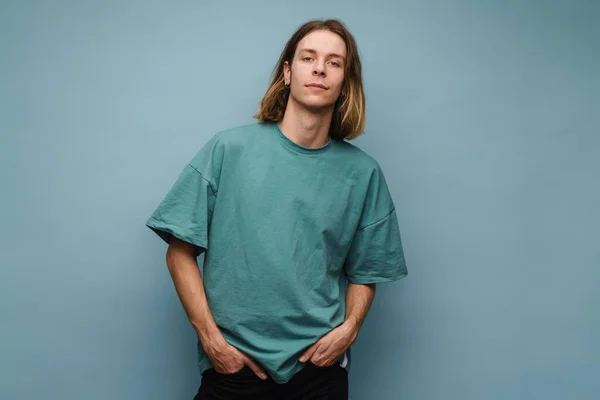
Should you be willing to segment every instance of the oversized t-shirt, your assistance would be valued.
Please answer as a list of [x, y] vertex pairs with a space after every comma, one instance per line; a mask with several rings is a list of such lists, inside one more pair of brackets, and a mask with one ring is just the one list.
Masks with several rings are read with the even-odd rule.
[[[217, 325], [227, 342], [251, 357], [278, 383], [284, 383], [305, 366], [298, 359], [308, 347], [345, 320], [346, 291], [348, 282], [358, 284], [390, 282], [405, 277], [407, 272], [395, 207], [381, 169], [377, 162], [363, 151], [344, 140], [331, 140], [321, 148], [305, 148], [285, 136], [275, 122], [258, 122], [219, 132], [213, 136], [183, 169], [175, 183], [145, 224], [168, 243], [172, 235], [198, 247], [198, 256], [204, 252], [203, 280], [208, 303]], [[212, 366], [199, 341], [198, 350], [200, 374]], [[338, 361], [346, 370], [350, 368], [348, 351]]]

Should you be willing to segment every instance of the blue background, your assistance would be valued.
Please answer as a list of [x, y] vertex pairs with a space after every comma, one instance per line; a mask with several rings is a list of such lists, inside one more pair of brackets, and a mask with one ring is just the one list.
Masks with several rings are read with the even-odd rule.
[[164, 260], [166, 246], [144, 224], [187, 162], [215, 131], [251, 122], [284, 43], [300, 24], [312, 18], [337, 17], [344, 21], [356, 37], [363, 59], [368, 118], [366, 135], [354, 142], [380, 161], [396, 203], [410, 276], [396, 283], [382, 284], [354, 349], [350, 388], [352, 400], [596, 399], [600, 390], [600, 136], [600, 5], [593, 1], [286, 1], [71, 1], [1, 1], [0, 6], [0, 204], [0, 399], [192, 399], [198, 385], [194, 335], [174, 291]]

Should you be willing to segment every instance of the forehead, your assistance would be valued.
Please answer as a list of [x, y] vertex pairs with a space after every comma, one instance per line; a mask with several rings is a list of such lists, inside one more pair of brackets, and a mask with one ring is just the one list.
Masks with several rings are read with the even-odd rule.
[[335, 33], [325, 30], [316, 30], [305, 36], [297, 45], [297, 51], [306, 48], [313, 49], [320, 53], [330, 54], [331, 53], [339, 54], [345, 57], [346, 55], [346, 47], [343, 38]]

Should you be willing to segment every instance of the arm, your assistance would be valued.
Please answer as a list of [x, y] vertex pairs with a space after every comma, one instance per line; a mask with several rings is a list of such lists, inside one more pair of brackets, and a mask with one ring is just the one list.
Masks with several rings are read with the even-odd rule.
[[305, 351], [300, 359], [301, 363], [309, 360], [316, 365], [325, 367], [333, 365], [355, 341], [358, 335], [358, 332], [364, 321], [374, 298], [376, 286], [375, 284], [355, 284], [349, 283], [346, 295], [346, 317], [345, 321], [322, 337]]
[[205, 351], [217, 372], [222, 373], [233, 373], [241, 369], [244, 365], [248, 365], [260, 378], [266, 379], [267, 377], [263, 370], [249, 357], [228, 343], [220, 331], [210, 310], [196, 258], [197, 250], [196, 246], [181, 240], [173, 236], [170, 241], [166, 257], [168, 268], [181, 303], [191, 323], [198, 335]]
[[346, 296], [346, 318], [344, 324], [348, 325], [353, 337], [352, 342], [354, 342], [370, 308], [376, 292], [376, 284], [358, 284], [348, 283], [348, 286]]
[[166, 257], [167, 265], [177, 293], [179, 298], [191, 324], [205, 347], [209, 346], [214, 347], [222, 344], [225, 340], [218, 328], [209, 307], [206, 296], [202, 279], [196, 259], [196, 247], [191, 244], [172, 236], [167, 252]]

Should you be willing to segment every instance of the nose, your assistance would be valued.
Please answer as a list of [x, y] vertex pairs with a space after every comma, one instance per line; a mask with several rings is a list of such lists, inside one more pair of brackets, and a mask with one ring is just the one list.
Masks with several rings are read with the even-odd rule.
[[314, 72], [313, 70], [313, 75], [316, 76], [326, 77], [325, 76], [325, 72], [323, 68], [318, 66], [316, 66]]

